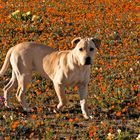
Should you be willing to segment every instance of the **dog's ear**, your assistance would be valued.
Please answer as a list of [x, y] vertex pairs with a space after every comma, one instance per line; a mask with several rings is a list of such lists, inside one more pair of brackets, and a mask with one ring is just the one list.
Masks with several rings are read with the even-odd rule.
[[99, 48], [101, 44], [101, 40], [96, 38], [92, 38], [92, 40], [94, 43], [96, 48], [99, 49]]
[[76, 45], [81, 39], [81, 37], [77, 37], [75, 38], [71, 41], [72, 45], [72, 47]]

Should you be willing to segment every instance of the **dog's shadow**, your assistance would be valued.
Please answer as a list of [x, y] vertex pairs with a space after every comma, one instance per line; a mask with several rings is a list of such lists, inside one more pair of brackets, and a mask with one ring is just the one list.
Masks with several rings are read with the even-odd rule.
[[[76, 105], [74, 105], [70, 107], [66, 107], [60, 111], [55, 112], [53, 111], [57, 108], [55, 107], [47, 107], [43, 108], [43, 112], [42, 112], [43, 114], [52, 115], [59, 113], [64, 115], [66, 114], [70, 114], [72, 115], [77, 114], [81, 114], [81, 112], [80, 105], [74, 104]], [[24, 109], [20, 106], [13, 108], [8, 108], [3, 106], [0, 110], [0, 112], [13, 112], [15, 114], [22, 114], [24, 116], [29, 116], [33, 114], [38, 114], [37, 108], [35, 107], [34, 107], [32, 112], [28, 112], [23, 110]]]
[[20, 113], [26, 115], [31, 114], [33, 112], [28, 112], [23, 110], [22, 107], [12, 108], [2, 107], [0, 110], [0, 112], [11, 112]]

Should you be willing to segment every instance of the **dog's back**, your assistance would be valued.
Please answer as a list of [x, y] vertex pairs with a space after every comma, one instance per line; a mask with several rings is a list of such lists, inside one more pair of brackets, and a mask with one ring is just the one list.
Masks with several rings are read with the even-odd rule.
[[18, 69], [21, 71], [19, 72], [25, 71], [25, 69], [30, 71], [34, 71], [34, 70], [38, 72], [42, 75], [45, 75], [43, 69], [43, 58], [47, 55], [51, 54], [53, 52], [57, 51], [57, 49], [55, 49], [46, 45], [41, 44], [33, 42], [24, 42], [19, 44], [18, 44], [11, 48], [9, 50], [6, 56], [6, 58], [2, 68], [0, 72], [0, 75], [3, 75], [7, 69], [9, 65], [10, 62], [11, 64], [13, 69]]
[[53, 52], [57, 51], [57, 49], [52, 48], [48, 46], [33, 42], [26, 42], [19, 44], [15, 46], [13, 51], [11, 55], [11, 57], [12, 61], [10, 62], [14, 63], [14, 61], [17, 65], [19, 62], [20, 66], [18, 66], [18, 68], [23, 67], [20, 69], [24, 69], [24, 68], [30, 71], [35, 71], [39, 73], [40, 74], [45, 76], [46, 74], [44, 73], [43, 66], [43, 60], [45, 56], [49, 55]]

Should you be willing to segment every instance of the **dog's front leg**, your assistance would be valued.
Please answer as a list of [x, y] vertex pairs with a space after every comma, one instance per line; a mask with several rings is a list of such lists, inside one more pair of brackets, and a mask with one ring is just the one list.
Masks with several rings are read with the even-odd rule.
[[88, 113], [87, 102], [87, 91], [88, 93], [87, 89], [87, 85], [79, 85], [79, 92], [80, 98], [80, 102], [82, 113], [85, 119], [89, 119], [90, 117]]
[[66, 98], [64, 94], [65, 92], [64, 87], [62, 85], [55, 83], [54, 82], [54, 87], [57, 94], [59, 100], [59, 104], [57, 105], [57, 109], [61, 109], [62, 107], [66, 105]]

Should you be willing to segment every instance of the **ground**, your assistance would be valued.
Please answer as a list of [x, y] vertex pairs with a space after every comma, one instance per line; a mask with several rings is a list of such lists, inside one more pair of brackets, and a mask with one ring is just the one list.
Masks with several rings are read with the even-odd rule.
[[9, 79], [11, 75], [11, 68], [8, 69], [4, 76], [0, 77], [0, 139], [10, 140], [11, 139], [31, 139], [74, 140], [137, 140], [140, 133], [140, 119], [139, 115], [140, 107], [140, 86], [139, 67], [140, 63], [139, 54], [139, 28], [138, 24], [139, 18], [138, 6], [139, 0], [134, 1], [126, 0], [121, 1], [117, 0], [112, 0], [84, 1], [80, 0], [74, 1], [38, 1], [26, 0], [21, 2], [12, 0], [10, 1], [3, 0], [0, 4], [0, 21], [1, 25], [0, 32], [0, 66], [2, 66], [7, 52], [9, 48], [23, 41], [33, 41], [48, 45], [55, 48], [62, 50], [72, 49], [71, 40], [75, 37], [79, 36], [84, 37], [86, 36], [99, 38], [103, 41], [99, 50], [98, 49], [94, 64], [91, 69], [91, 73], [90, 82], [88, 86], [89, 95], [88, 96], [88, 107], [93, 117], [93, 120], [86, 120], [82, 117], [79, 102], [79, 97], [77, 91], [77, 87], [71, 88], [73, 87], [66, 88], [66, 95], [69, 101], [68, 105], [60, 112], [55, 113], [55, 110], [58, 100], [52, 85], [36, 73], [33, 76], [31, 85], [29, 85], [26, 96], [28, 102], [35, 110], [31, 113], [23, 112], [23, 111], [15, 96], [15, 89], [10, 93], [11, 95], [10, 101], [14, 105], [14, 109], [6, 109], [4, 106], [4, 101], [2, 89]]

